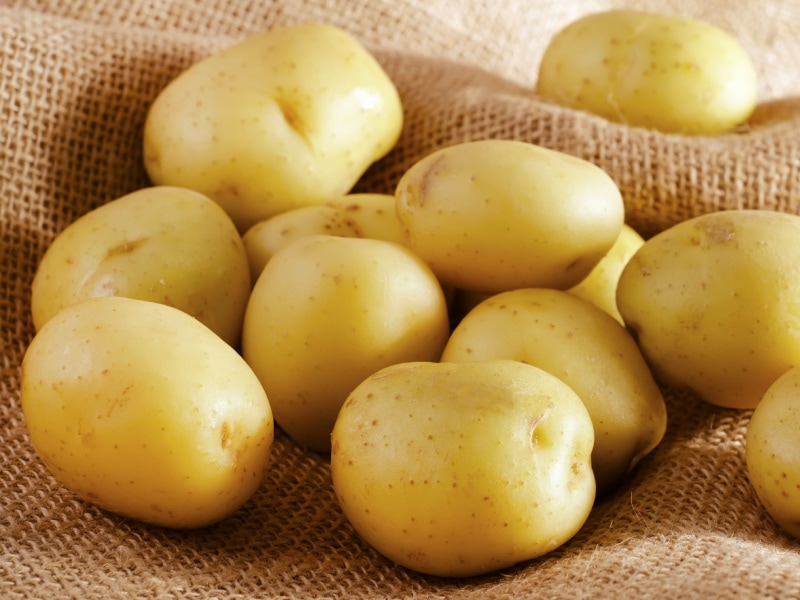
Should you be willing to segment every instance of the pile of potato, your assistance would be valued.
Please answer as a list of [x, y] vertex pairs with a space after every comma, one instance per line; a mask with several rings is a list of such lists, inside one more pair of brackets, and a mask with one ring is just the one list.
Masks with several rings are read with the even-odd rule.
[[[607, 173], [585, 160], [516, 140], [480, 140], [442, 148], [416, 162], [398, 181], [395, 195], [349, 193], [366, 169], [396, 145], [404, 118], [397, 90], [375, 59], [349, 34], [330, 25], [305, 24], [278, 28], [250, 37], [195, 64], [170, 83], [151, 105], [144, 131], [144, 162], [154, 186], [120, 197], [79, 218], [58, 235], [43, 257], [32, 285], [32, 314], [36, 332], [23, 361], [21, 399], [32, 443], [50, 472], [81, 497], [111, 511], [160, 526], [186, 528], [212, 525], [240, 508], [259, 487], [268, 468], [276, 424], [297, 444], [330, 457], [332, 487], [349, 522], [377, 550], [407, 568], [443, 576], [470, 576], [506, 567], [556, 549], [581, 528], [599, 495], [612, 492], [661, 441], [668, 421], [659, 383], [689, 388], [706, 401], [727, 407], [755, 408], [746, 459], [755, 487], [771, 514], [797, 536], [800, 454], [791, 438], [799, 418], [793, 406], [800, 361], [800, 257], [793, 242], [800, 234], [800, 216], [760, 211], [731, 211], [700, 216], [645, 240], [625, 224], [622, 194]], [[755, 71], [736, 41], [705, 23], [630, 11], [613, 11], [581, 19], [556, 36], [542, 59], [540, 96], [632, 125], [689, 135], [716, 135], [745, 122], [756, 103]]]

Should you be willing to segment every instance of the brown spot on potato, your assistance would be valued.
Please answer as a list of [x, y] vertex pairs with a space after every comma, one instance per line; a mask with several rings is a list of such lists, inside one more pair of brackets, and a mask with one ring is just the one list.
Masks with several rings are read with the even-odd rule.
[[111, 248], [107, 252], [104, 260], [109, 260], [109, 259], [119, 255], [130, 254], [134, 252], [146, 243], [151, 238], [146, 237], [128, 241]]

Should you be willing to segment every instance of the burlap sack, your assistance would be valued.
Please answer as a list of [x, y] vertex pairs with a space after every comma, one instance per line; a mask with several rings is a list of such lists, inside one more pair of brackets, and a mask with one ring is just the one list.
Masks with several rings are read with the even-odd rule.
[[[629, 222], [647, 235], [700, 212], [735, 207], [763, 207], [800, 213], [800, 4], [775, 0], [746, 4], [733, 0], [677, 0], [622, 2], [607, 0], [462, 0], [249, 1], [139, 0], [5, 1], [0, 8], [0, 222], [2, 350], [0, 520], [0, 598], [22, 598], [588, 598], [614, 595], [623, 598], [800, 598], [800, 545], [780, 532], [758, 503], [744, 470], [743, 454], [748, 412], [713, 408], [686, 394], [666, 389], [670, 421], [664, 442], [614, 494], [598, 502], [586, 525], [570, 543], [542, 558], [487, 577], [452, 581], [422, 576], [390, 564], [361, 541], [342, 516], [331, 491], [327, 458], [303, 451], [278, 432], [272, 470], [255, 498], [231, 518], [208, 530], [178, 533], [127, 521], [78, 500], [48, 474], [30, 447], [19, 403], [19, 364], [33, 332], [29, 311], [29, 287], [37, 262], [53, 236], [75, 217], [108, 200], [147, 185], [141, 159], [141, 129], [148, 104], [171, 78], [194, 60], [245, 35], [280, 23], [319, 19], [347, 28], [367, 43], [398, 85], [406, 110], [406, 128], [397, 148], [366, 174], [358, 190], [391, 191], [401, 173], [416, 159], [443, 145], [479, 137], [516, 138], [563, 150], [592, 160], [614, 176], [625, 196]], [[534, 90], [537, 65], [546, 42], [557, 29], [583, 13], [624, 4], [697, 16], [731, 30], [750, 52], [760, 72], [763, 107], [743, 131], [713, 139], [689, 139], [630, 128], [540, 102]]]

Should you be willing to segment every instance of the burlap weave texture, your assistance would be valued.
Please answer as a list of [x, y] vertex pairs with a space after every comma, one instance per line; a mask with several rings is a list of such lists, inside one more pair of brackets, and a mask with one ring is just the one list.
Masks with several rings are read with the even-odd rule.
[[[44, 249], [61, 229], [87, 210], [148, 184], [141, 161], [141, 130], [148, 105], [164, 85], [189, 63], [251, 32], [284, 23], [322, 19], [355, 33], [373, 52], [399, 87], [406, 111], [406, 126], [397, 148], [365, 175], [357, 190], [391, 192], [401, 173], [416, 159], [445, 144], [489, 137], [523, 139], [588, 158], [611, 173], [624, 194], [629, 222], [647, 235], [695, 214], [732, 207], [760, 207], [800, 213], [800, 4], [775, 0], [746, 4], [731, 0], [675, 0], [623, 2], [608, 0], [514, 0], [510, 2], [425, 0], [268, 0], [131, 0], [0, 1], [0, 258], [0, 311], [2, 362], [0, 393], [0, 597], [7, 598], [590, 598], [614, 595], [626, 598], [800, 598], [800, 545], [780, 532], [757, 502], [743, 467], [744, 436], [750, 413], [713, 408], [684, 393], [666, 389], [670, 422], [664, 442], [617, 492], [599, 502], [582, 531], [565, 546], [543, 558], [497, 574], [469, 580], [449, 581], [426, 577], [393, 566], [359, 540], [340, 513], [332, 492], [326, 458], [301, 450], [279, 432], [271, 472], [252, 501], [222, 524], [200, 532], [173, 532], [123, 520], [77, 500], [45, 471], [29, 444], [19, 401], [19, 364], [33, 333], [29, 308], [31, 279]], [[762, 106], [750, 124], [737, 133], [712, 139], [664, 135], [611, 123], [539, 101], [534, 88], [538, 60], [550, 35], [579, 14], [623, 4], [702, 17], [731, 31], [743, 42], [760, 71]]]

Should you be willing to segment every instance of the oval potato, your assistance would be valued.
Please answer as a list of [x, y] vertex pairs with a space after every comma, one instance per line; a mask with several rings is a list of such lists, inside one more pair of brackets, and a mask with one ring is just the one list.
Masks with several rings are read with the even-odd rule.
[[274, 425], [269, 402], [256, 376], [237, 352], [197, 320], [176, 309], [153, 302], [120, 297], [90, 298], [62, 310], [44, 325], [30, 343], [22, 361], [21, 402], [32, 445], [53, 476], [84, 500], [121, 515], [164, 527], [193, 528], [214, 524], [236, 511], [256, 492], [269, 465]]
[[290, 210], [255, 224], [242, 237], [248, 255], [251, 271], [251, 278], [254, 283], [269, 259], [279, 250], [298, 238], [310, 235], [332, 235], [386, 240], [401, 244], [405, 244], [405, 237], [396, 214], [394, 195], [366, 193], [353, 193], [319, 204]]
[[754, 410], [747, 428], [745, 458], [748, 475], [758, 497], [767, 512], [781, 528], [794, 537], [800, 540], [800, 443], [797, 433], [800, 429], [800, 367], [794, 367], [785, 373], [772, 384]]
[[330, 451], [330, 437], [337, 414], [346, 397], [363, 379], [383, 367], [400, 362], [438, 360], [449, 333], [447, 302], [439, 282], [423, 262], [406, 247], [382, 240], [312, 235], [297, 240], [277, 252], [267, 264], [253, 288], [245, 316], [242, 340], [242, 354], [258, 376], [270, 399], [277, 424], [298, 444], [321, 453]]
[[751, 59], [738, 41], [726, 32], [704, 21], [657, 13], [633, 10], [613, 10], [587, 15], [568, 25], [554, 36], [546, 48], [540, 64], [537, 87], [540, 96], [566, 106], [591, 112], [610, 120], [671, 133], [694, 135], [716, 135], [730, 130], [747, 120], [756, 106], [758, 95], [757, 73]]
[[613, 180], [601, 169], [588, 161], [535, 145], [513, 140], [482, 140], [445, 147], [419, 160], [402, 176], [396, 189], [397, 213], [410, 247], [428, 264], [443, 283], [457, 288], [485, 292], [496, 292], [525, 287], [569, 288], [584, 278], [614, 244], [623, 226], [624, 208], [620, 192]]
[[497, 570], [549, 553], [567, 541], [581, 528], [593, 506], [596, 490], [590, 462], [594, 434], [589, 416], [579, 398], [565, 383], [540, 369], [515, 361], [499, 360], [468, 363], [402, 363], [385, 368], [364, 380], [348, 397], [337, 418], [332, 436], [331, 473], [335, 494], [346, 517], [366, 541], [391, 560], [416, 571], [446, 577], [468, 577]]
[[626, 324], [633, 333], [654, 374], [663, 383], [692, 390], [701, 398], [713, 404], [730, 408], [755, 408], [771, 383], [800, 361], [800, 216], [772, 211], [743, 209], [710, 213], [684, 221], [648, 239], [630, 260], [620, 276], [617, 291], [617, 306]]
[[246, 305], [251, 287], [248, 259], [241, 237], [230, 219], [218, 205], [200, 193], [187, 189], [168, 186], [157, 186], [138, 190], [109, 202], [79, 217], [58, 234], [44, 253], [33, 279], [31, 290], [31, 307], [34, 326], [39, 329], [61, 309], [88, 298], [115, 295], [162, 303], [177, 308], [198, 319], [231, 345], [238, 345]]

